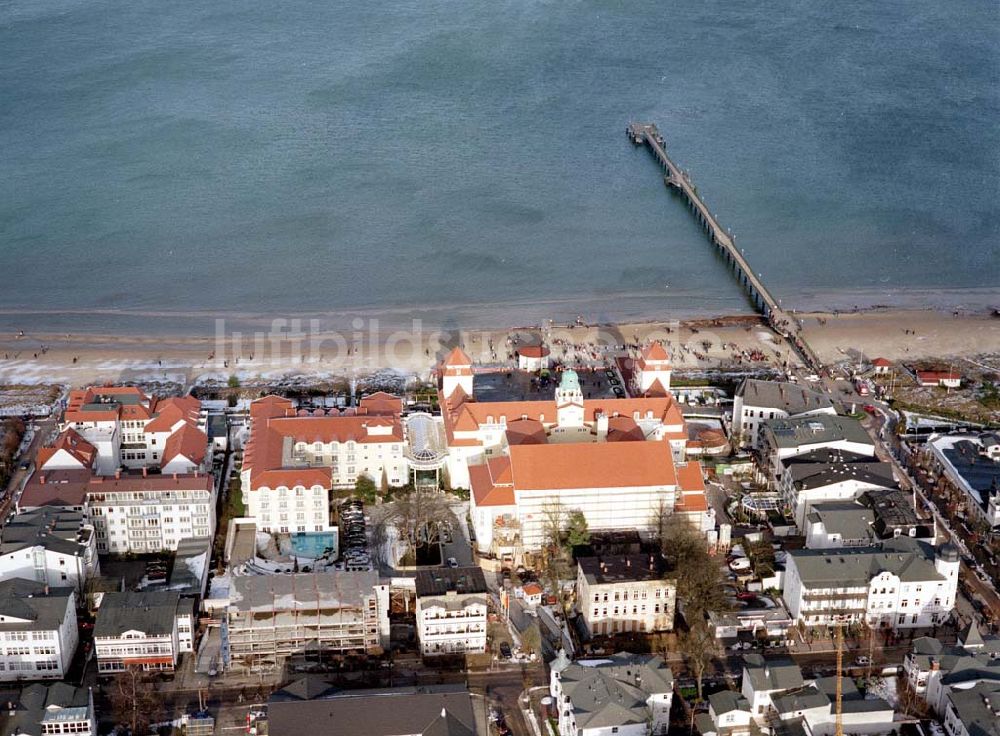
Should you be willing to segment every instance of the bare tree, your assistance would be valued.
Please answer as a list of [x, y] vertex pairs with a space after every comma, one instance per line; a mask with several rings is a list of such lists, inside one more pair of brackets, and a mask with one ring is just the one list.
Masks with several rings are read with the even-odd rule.
[[703, 679], [705, 672], [715, 656], [717, 652], [716, 642], [707, 625], [702, 619], [690, 626], [689, 630], [682, 633], [679, 639], [679, 644], [688, 666], [696, 681], [698, 701], [703, 700]]
[[384, 512], [374, 525], [373, 536], [375, 540], [386, 540], [386, 528], [390, 526], [395, 529], [399, 540], [405, 544], [409, 554], [413, 555], [415, 561], [418, 551], [440, 544], [442, 526], [451, 521], [452, 515], [445, 496], [433, 490], [415, 489], [400, 496], [391, 503], [383, 506]]
[[116, 721], [121, 724], [128, 726], [133, 736], [140, 736], [148, 732], [152, 715], [158, 703], [152, 683], [146, 674], [138, 667], [133, 666], [115, 675], [108, 689], [108, 695]]
[[677, 600], [690, 627], [703, 621], [708, 611], [725, 611], [729, 609], [719, 560], [709, 554], [706, 541], [686, 518], [670, 514], [656, 521], [660, 535], [660, 546], [668, 571], [666, 576], [677, 581]]

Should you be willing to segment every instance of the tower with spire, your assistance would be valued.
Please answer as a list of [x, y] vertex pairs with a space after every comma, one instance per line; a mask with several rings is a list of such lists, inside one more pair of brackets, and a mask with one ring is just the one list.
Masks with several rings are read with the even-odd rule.
[[572, 370], [564, 370], [562, 374], [560, 383], [555, 392], [555, 397], [557, 412], [557, 425], [562, 428], [574, 427], [578, 428], [584, 426], [584, 404], [582, 391], [577, 373]]
[[473, 382], [472, 359], [459, 347], [455, 347], [446, 357], [442, 363], [440, 368], [442, 392], [447, 399], [459, 388], [468, 396], [473, 396]]
[[634, 386], [641, 395], [665, 395], [670, 391], [671, 369], [669, 355], [660, 341], [654, 341], [644, 348], [636, 364], [634, 375]]

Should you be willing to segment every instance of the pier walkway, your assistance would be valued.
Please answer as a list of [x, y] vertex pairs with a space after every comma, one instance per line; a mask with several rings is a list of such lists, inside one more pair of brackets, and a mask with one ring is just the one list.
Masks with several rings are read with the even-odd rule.
[[779, 301], [769, 292], [759, 275], [755, 273], [741, 251], [736, 246], [734, 237], [725, 230], [704, 202], [689, 177], [668, 157], [663, 138], [654, 124], [632, 122], [627, 126], [627, 133], [634, 145], [646, 145], [665, 173], [664, 178], [666, 185], [673, 188], [685, 201], [707, 233], [710, 239], [733, 270], [735, 276], [755, 307], [769, 322], [772, 328], [791, 342], [807, 366], [816, 373], [822, 364], [802, 337], [799, 323], [794, 317], [783, 310]]

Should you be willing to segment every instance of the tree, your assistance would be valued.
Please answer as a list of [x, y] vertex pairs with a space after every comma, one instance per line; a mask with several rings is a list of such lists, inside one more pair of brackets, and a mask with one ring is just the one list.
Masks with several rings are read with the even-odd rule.
[[696, 679], [697, 697], [700, 702], [703, 698], [703, 676], [716, 653], [716, 644], [713, 636], [704, 620], [700, 620], [690, 625], [689, 630], [682, 633], [679, 639], [679, 646], [690, 670]]
[[227, 384], [230, 389], [236, 389], [240, 387], [240, 381], [236, 373], [229, 376]]
[[530, 653], [541, 653], [541, 634], [538, 622], [535, 619], [521, 634], [521, 641], [523, 649]]
[[143, 671], [139, 667], [131, 666], [116, 675], [108, 687], [108, 694], [115, 720], [120, 724], [128, 726], [133, 736], [141, 736], [149, 731], [152, 715], [158, 703], [152, 683]]
[[689, 627], [702, 622], [709, 611], [727, 611], [729, 607], [719, 561], [708, 553], [706, 541], [685, 517], [669, 514], [657, 520], [661, 551], [667, 567], [667, 577], [676, 581], [677, 589], [677, 598]]
[[566, 543], [571, 549], [580, 546], [589, 544], [590, 539], [590, 535], [586, 518], [582, 511], [575, 510], [570, 513], [567, 523], [566, 538]]
[[383, 504], [383, 514], [373, 526], [373, 535], [376, 540], [384, 540], [388, 538], [386, 531], [387, 527], [394, 527], [399, 540], [407, 546], [407, 556], [412, 554], [415, 562], [419, 552], [440, 543], [442, 525], [451, 521], [452, 513], [444, 495], [433, 490], [413, 489], [399, 495], [391, 504]]
[[375, 483], [369, 478], [363, 475], [358, 477], [355, 487], [355, 494], [366, 503], [370, 504], [375, 503], [378, 497], [378, 490]]

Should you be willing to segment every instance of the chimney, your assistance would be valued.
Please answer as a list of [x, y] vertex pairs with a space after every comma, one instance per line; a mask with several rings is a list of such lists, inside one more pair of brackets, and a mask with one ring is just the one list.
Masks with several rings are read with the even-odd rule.
[[45, 474], [41, 474], [43, 475], [40, 475], [40, 484], [45, 484], [46, 482], [46, 478]]
[[143, 477], [147, 477], [147, 467], [144, 466], [142, 469], [142, 475]]
[[47, 583], [44, 586], [44, 595], [48, 596], [50, 591], [49, 586]]
[[121, 476], [121, 469], [120, 467], [116, 469], [115, 474], [115, 478], [120, 480]]

